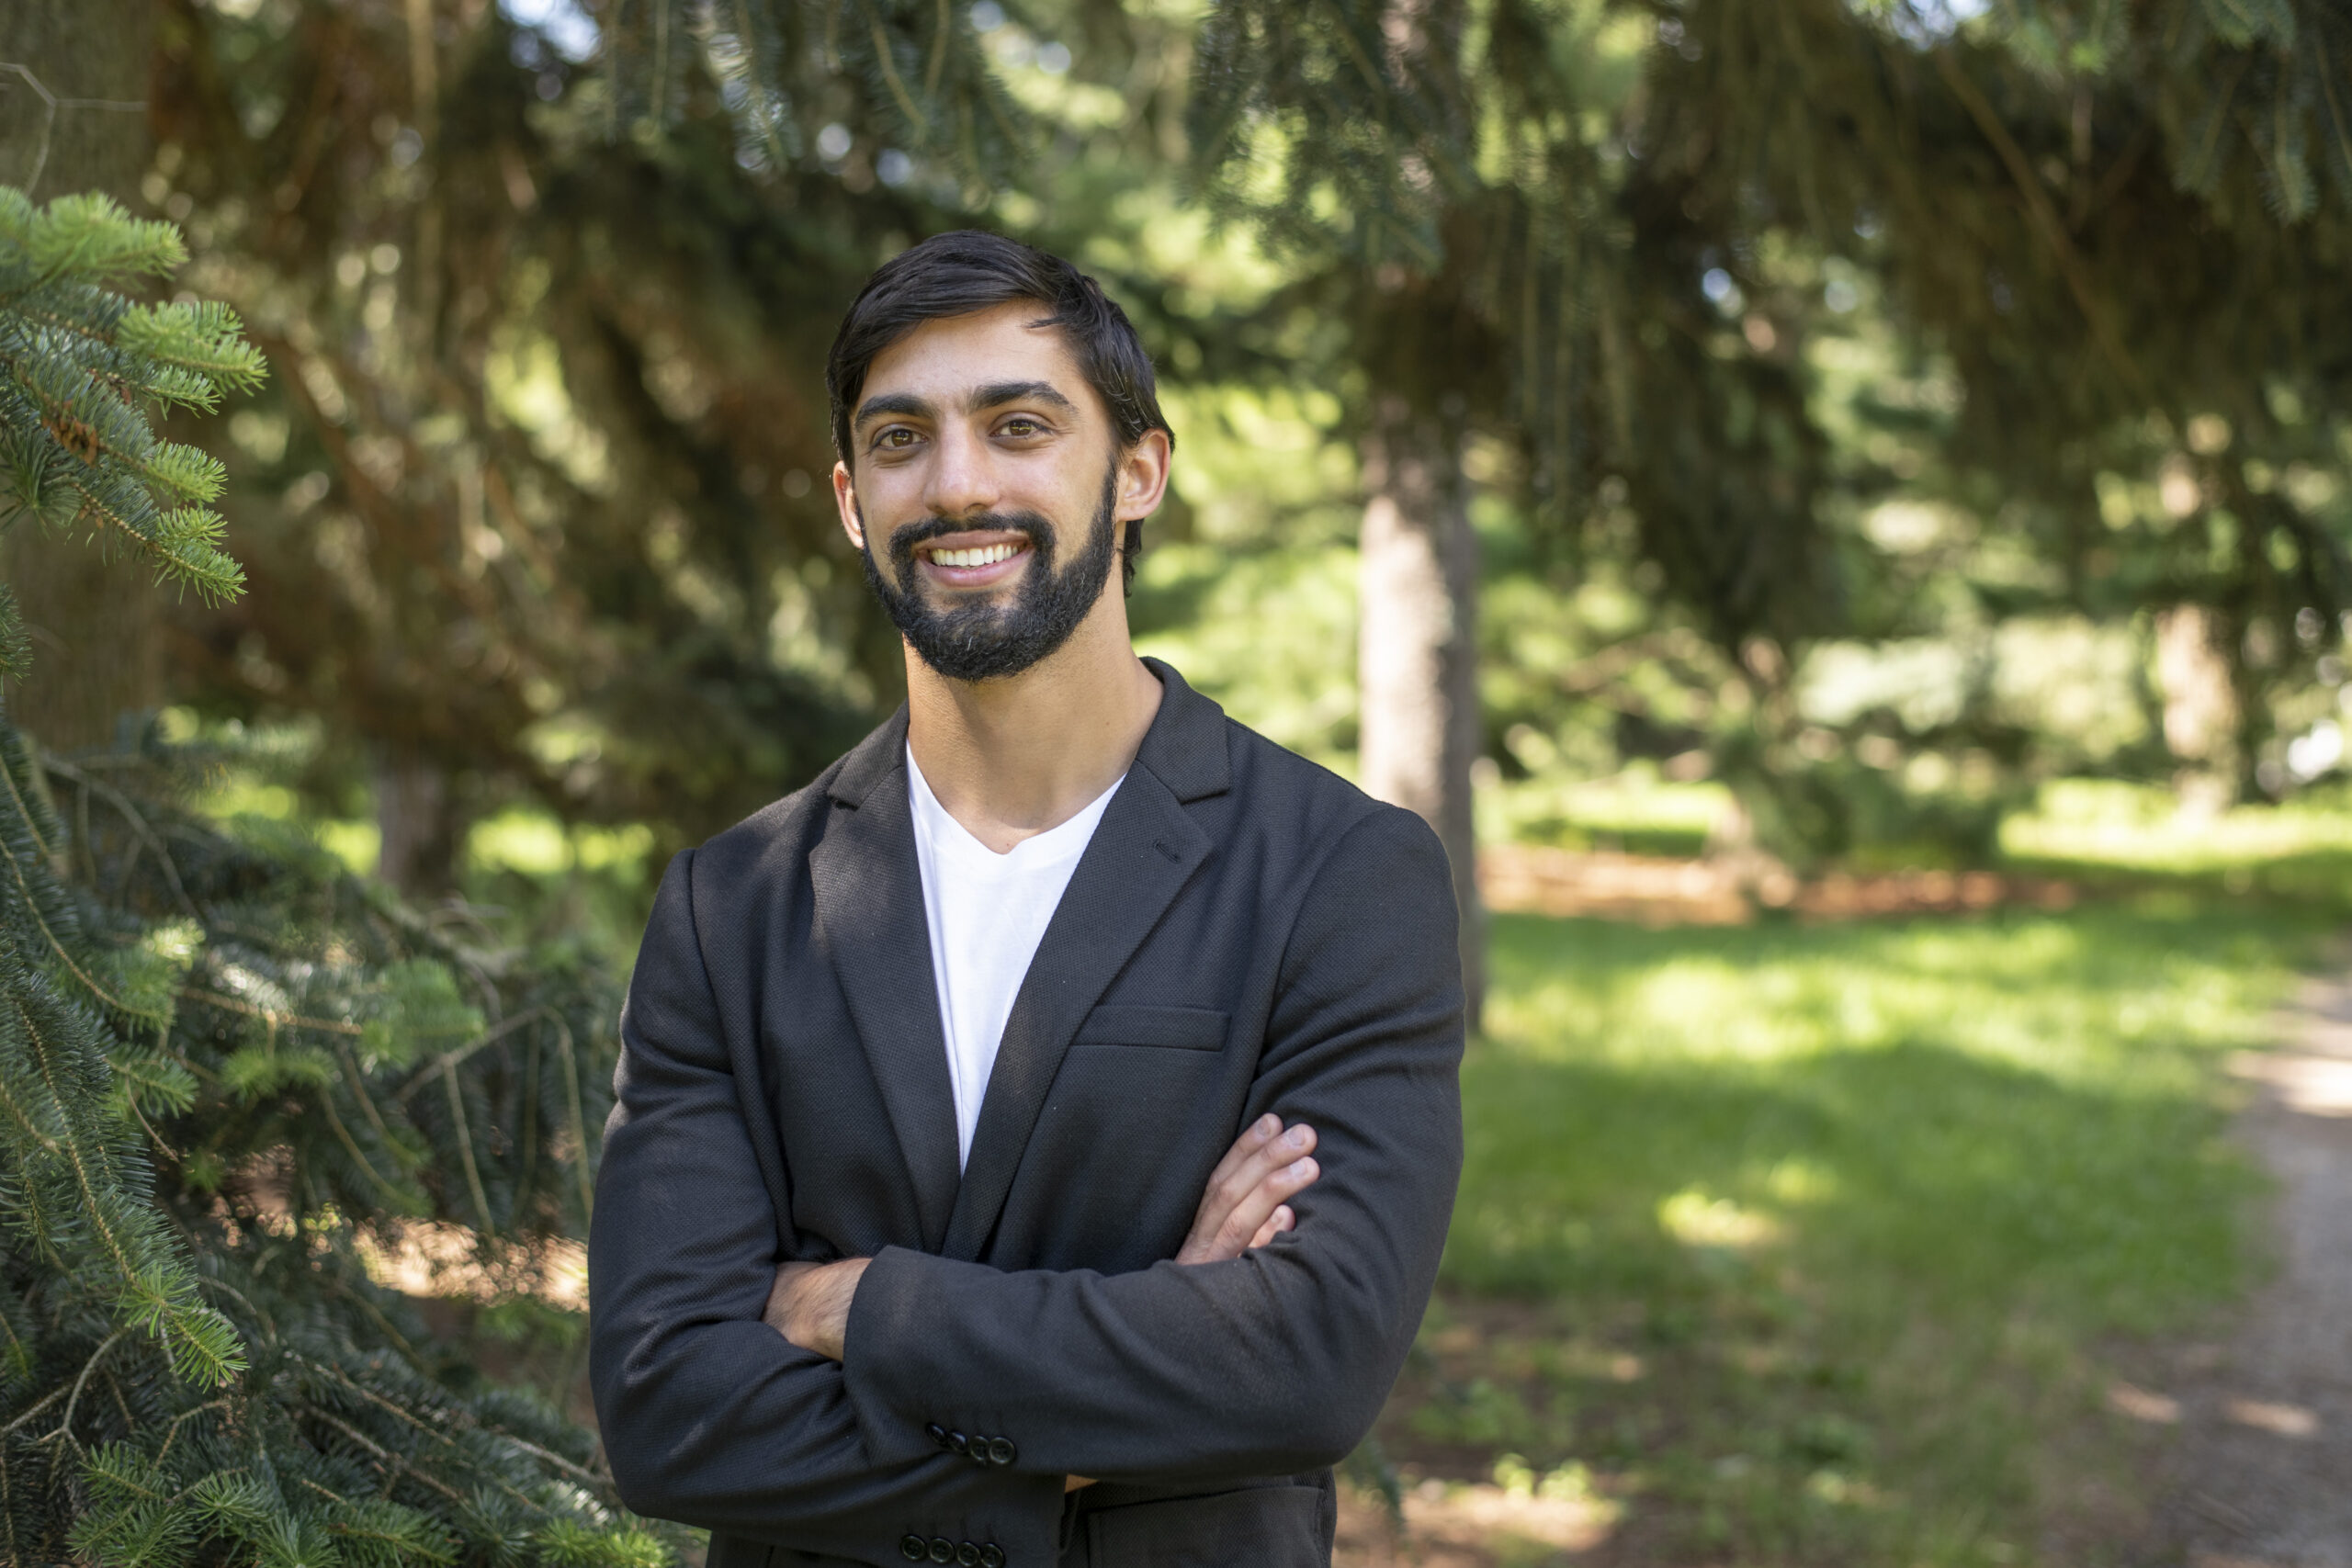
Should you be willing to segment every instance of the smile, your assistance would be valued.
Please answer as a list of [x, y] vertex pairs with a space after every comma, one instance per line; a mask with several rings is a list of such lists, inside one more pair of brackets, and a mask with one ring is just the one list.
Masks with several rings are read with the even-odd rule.
[[1000, 544], [964, 549], [933, 549], [926, 552], [934, 565], [953, 568], [978, 568], [994, 564], [1010, 558], [1025, 548], [1024, 544], [1007, 542]]

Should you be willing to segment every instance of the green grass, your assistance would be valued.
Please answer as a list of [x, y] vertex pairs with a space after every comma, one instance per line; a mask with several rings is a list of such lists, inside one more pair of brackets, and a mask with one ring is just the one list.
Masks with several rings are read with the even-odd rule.
[[1438, 1305], [1383, 1434], [1410, 1473], [1475, 1477], [1510, 1451], [1539, 1471], [1582, 1461], [1628, 1502], [1623, 1554], [1646, 1560], [1914, 1564], [2034, 1562], [2050, 1530], [2122, 1482], [2131, 1437], [2101, 1411], [2102, 1359], [2131, 1337], [2180, 1326], [2227, 1298], [2248, 1278], [2250, 1171], [2224, 1139], [2225, 1053], [2266, 1042], [2271, 1010], [2333, 924], [2318, 910], [2167, 898], [1970, 921], [1646, 931], [1599, 922], [1497, 919], [1488, 1032], [1464, 1068], [1468, 1159]]
[[2171, 793], [2159, 787], [2101, 780], [2058, 779], [2042, 785], [2032, 810], [2011, 815], [2001, 827], [2003, 860], [2018, 869], [2047, 872], [2093, 886], [2171, 886], [2201, 897], [2254, 895], [2332, 908], [2340, 916], [2352, 912], [2352, 795], [2342, 782], [2315, 786], [2277, 805], [2243, 806], [2206, 818], [2182, 816]]

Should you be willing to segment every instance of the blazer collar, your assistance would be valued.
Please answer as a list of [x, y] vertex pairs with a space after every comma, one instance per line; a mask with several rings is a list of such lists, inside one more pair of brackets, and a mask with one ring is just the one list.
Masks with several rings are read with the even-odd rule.
[[815, 940], [832, 964], [912, 1184], [923, 1248], [935, 1251], [943, 1240], [958, 1184], [956, 1122], [903, 760], [907, 711], [903, 708], [849, 754], [827, 791], [835, 804], [824, 835], [809, 854]]
[[835, 802], [853, 808], [860, 807], [886, 778], [903, 771], [910, 713], [903, 702], [894, 714], [843, 757], [827, 786], [827, 795]]
[[838, 975], [915, 1189], [924, 1249], [976, 1259], [988, 1244], [1057, 1068], [1084, 1019], [1210, 852], [1210, 840], [1183, 807], [1231, 787], [1224, 712], [1161, 660], [1144, 660], [1164, 688], [1160, 705], [1128, 773], [1080, 861], [1015, 998], [989, 1081], [966, 1170], [957, 1179], [956, 1120], [904, 766], [908, 713], [904, 706], [843, 759], [826, 791], [839, 809], [809, 859], [818, 936]]
[[1136, 762], [1153, 773], [1179, 803], [1185, 804], [1226, 792], [1231, 785], [1224, 713], [1219, 704], [1193, 691], [1171, 666], [1148, 656], [1142, 661], [1161, 681], [1164, 690], [1160, 707], [1139, 747]]

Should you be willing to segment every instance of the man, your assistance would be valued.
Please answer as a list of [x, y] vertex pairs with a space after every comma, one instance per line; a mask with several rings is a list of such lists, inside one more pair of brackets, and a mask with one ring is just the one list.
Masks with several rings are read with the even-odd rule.
[[1069, 264], [994, 236], [964, 232], [926, 241], [879, 269], [848, 313], [829, 363], [841, 521], [908, 647], [908, 705], [810, 785], [670, 864], [631, 983], [591, 1244], [593, 1382], [613, 1475], [631, 1508], [711, 1529], [710, 1568], [918, 1562], [997, 1568], [1306, 1568], [1330, 1560], [1333, 1465], [1363, 1437], [1396, 1378], [1430, 1291], [1460, 1168], [1461, 998], [1448, 869], [1428, 828], [1243, 728], [1129, 643], [1122, 580], [1167, 482], [1171, 446], [1148, 361], [1125, 315]]

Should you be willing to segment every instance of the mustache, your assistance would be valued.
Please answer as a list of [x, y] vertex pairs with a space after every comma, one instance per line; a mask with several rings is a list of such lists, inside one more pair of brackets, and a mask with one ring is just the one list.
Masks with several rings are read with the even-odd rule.
[[1017, 532], [1026, 536], [1035, 549], [1043, 556], [1051, 537], [1049, 522], [1035, 511], [1015, 513], [990, 513], [956, 519], [934, 515], [899, 525], [891, 534], [887, 547], [892, 562], [903, 572], [912, 565], [915, 551], [929, 541], [946, 536], [968, 531]]

